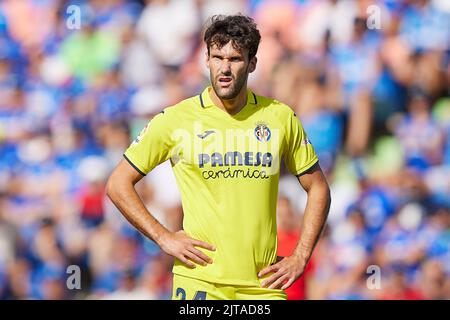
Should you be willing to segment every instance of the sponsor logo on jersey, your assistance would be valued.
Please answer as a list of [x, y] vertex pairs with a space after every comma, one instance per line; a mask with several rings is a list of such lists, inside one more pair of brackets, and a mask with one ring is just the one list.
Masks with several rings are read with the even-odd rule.
[[213, 130], [207, 130], [202, 134], [197, 134], [198, 137], [202, 139], [203, 139], [216, 132]]
[[199, 166], [200, 168], [204, 168], [205, 164], [209, 163], [212, 167], [233, 166], [254, 166], [271, 167], [272, 165], [273, 158], [272, 154], [268, 152], [264, 153], [260, 152], [246, 152], [242, 153], [237, 151], [231, 151], [224, 154], [219, 152], [215, 152], [210, 155], [205, 153], [198, 154]]

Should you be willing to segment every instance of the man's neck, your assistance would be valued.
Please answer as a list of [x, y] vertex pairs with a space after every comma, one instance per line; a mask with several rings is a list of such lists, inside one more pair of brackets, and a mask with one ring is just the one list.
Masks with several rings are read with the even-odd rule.
[[247, 103], [247, 89], [246, 85], [244, 85], [237, 96], [233, 99], [224, 100], [219, 98], [213, 88], [212, 87], [209, 91], [210, 97], [213, 103], [217, 106], [225, 111], [231, 115], [237, 114]]

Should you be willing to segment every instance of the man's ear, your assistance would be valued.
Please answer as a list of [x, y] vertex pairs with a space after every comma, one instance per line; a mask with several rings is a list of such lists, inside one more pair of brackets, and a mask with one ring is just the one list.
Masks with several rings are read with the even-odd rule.
[[257, 59], [256, 57], [252, 57], [249, 62], [249, 73], [251, 73], [256, 69]]

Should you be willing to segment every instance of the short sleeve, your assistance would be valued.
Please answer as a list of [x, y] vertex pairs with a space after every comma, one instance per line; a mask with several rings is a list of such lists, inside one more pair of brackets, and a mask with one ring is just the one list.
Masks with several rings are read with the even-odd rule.
[[124, 154], [125, 159], [139, 172], [143, 175], [145, 175], [150, 172], [153, 168], [170, 158], [172, 146], [171, 135], [171, 122], [168, 115], [162, 112], [152, 118], [142, 130], [139, 135], [131, 144], [127, 149]]
[[284, 158], [287, 169], [294, 175], [298, 176], [304, 173], [318, 162], [318, 158], [311, 143], [308, 138], [299, 119], [296, 116], [294, 112], [290, 111], [289, 114], [285, 129], [285, 139], [286, 143], [284, 151]]

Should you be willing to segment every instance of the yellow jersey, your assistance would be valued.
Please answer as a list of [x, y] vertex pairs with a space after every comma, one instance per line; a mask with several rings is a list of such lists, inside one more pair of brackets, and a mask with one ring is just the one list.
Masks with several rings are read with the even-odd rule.
[[192, 97], [166, 108], [152, 119], [123, 155], [131, 165], [144, 176], [157, 165], [170, 159], [173, 170], [181, 196], [184, 215], [183, 228], [190, 237], [215, 245], [216, 251], [198, 248], [212, 258], [214, 263], [192, 269], [175, 259], [173, 273], [206, 281], [220, 284], [259, 286], [258, 272], [276, 261], [277, 243], [276, 209], [280, 166], [282, 157], [288, 170], [295, 175], [300, 175], [315, 165], [319, 160], [299, 120], [290, 107], [273, 99], [257, 95], [248, 89], [246, 105], [236, 114], [231, 115], [214, 104], [210, 97], [211, 87], [207, 87], [200, 95]]

